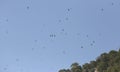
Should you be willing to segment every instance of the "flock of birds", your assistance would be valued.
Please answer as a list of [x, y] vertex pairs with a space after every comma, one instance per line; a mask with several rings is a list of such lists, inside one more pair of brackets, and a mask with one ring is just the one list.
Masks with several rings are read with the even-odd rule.
[[[50, 34], [49, 37], [52, 38], [56, 38], [58, 36], [55, 34]], [[90, 44], [90, 46], [93, 46], [95, 43], [94, 39]], [[67, 31], [66, 33], [64, 28], [60, 30], [63, 32], [64, 32], [65, 35], [67, 35]], [[5, 71], [7, 71], [8, 67], [7, 69], [8, 65], [5, 65], [7, 66], [2, 69]], [[72, 9], [73, 8], [68, 8], [67, 10], [69, 13]], [[15, 61], [18, 62], [21, 60], [18, 58], [16, 58]], [[30, 8], [30, 6], [27, 6], [26, 9], [29, 10]], [[70, 19], [67, 17], [64, 19], [67, 21]], [[63, 54], [66, 54], [66, 51], [62, 51]], [[39, 42], [37, 41], [39, 40], [34, 40], [35, 43]], [[104, 8], [101, 8], [101, 11], [104, 11]], [[57, 21], [61, 23], [63, 21], [61, 20]], [[8, 32], [10, 31], [6, 30], [6, 34], [8, 34]], [[9, 22], [8, 18], [7, 20], [6, 18], [6, 22]], [[32, 51], [36, 50], [34, 49], [36, 48], [32, 48]], [[86, 35], [87, 39], [89, 36], [90, 35]], [[114, 3], [111, 3], [111, 5], [114, 5]], [[81, 48], [84, 48], [84, 46], [81, 46]], [[76, 34], [79, 35], [81, 34]], [[1, 23], [1, 22], [0, 21], [0, 23]]]

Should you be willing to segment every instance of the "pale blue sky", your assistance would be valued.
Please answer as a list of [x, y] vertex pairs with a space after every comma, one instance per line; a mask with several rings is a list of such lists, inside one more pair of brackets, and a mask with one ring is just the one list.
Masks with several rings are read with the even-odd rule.
[[69, 67], [73, 62], [77, 62], [81, 64], [81, 65], [92, 60], [95, 60], [101, 53], [110, 51], [111, 50], [118, 50], [120, 47], [120, 1], [118, 0], [0, 0], [0, 72], [58, 72], [59, 69], [65, 68], [69, 68]]

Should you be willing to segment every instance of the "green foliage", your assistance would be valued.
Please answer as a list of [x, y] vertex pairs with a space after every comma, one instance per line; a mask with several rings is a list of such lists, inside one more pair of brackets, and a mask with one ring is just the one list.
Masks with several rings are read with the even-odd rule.
[[58, 71], [61, 72], [71, 72], [69, 69], [65, 70], [67, 69], [62, 69]]
[[71, 66], [71, 72], [82, 72], [82, 70], [81, 66], [77, 63], [73, 63]]
[[82, 72], [82, 70], [81, 66], [77, 63], [73, 63], [71, 66], [71, 68], [66, 70], [67, 69], [62, 69], [58, 71], [60, 72]]
[[59, 72], [95, 72], [96, 69], [98, 72], [120, 72], [120, 48], [118, 51], [112, 50], [108, 53], [104, 53], [99, 56], [96, 60], [97, 61], [90, 61], [90, 63], [85, 63], [85, 64], [81, 66], [77, 63], [73, 63], [71, 66], [71, 68], [66, 70], [66, 69], [59, 70]]

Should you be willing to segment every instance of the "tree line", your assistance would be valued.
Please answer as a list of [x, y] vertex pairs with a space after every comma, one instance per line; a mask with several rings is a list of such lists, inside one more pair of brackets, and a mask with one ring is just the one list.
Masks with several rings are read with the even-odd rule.
[[118, 51], [112, 50], [108, 53], [103, 53], [99, 56], [98, 56], [96, 60], [92, 61], [91, 61], [88, 63], [82, 64], [84, 65], [78, 65], [80, 64], [76, 62], [72, 64], [71, 65], [69, 69], [61, 69], [57, 72], [120, 72], [120, 48]]

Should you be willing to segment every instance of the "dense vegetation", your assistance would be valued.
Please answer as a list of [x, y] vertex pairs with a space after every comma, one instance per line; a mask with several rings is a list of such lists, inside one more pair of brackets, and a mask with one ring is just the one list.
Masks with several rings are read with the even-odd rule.
[[113, 50], [108, 53], [104, 53], [99, 56], [95, 61], [90, 61], [90, 63], [86, 63], [83, 65], [82, 66], [77, 63], [73, 63], [69, 69], [62, 69], [58, 71], [61, 72], [120, 72], [120, 48], [119, 51], [117, 51]]

